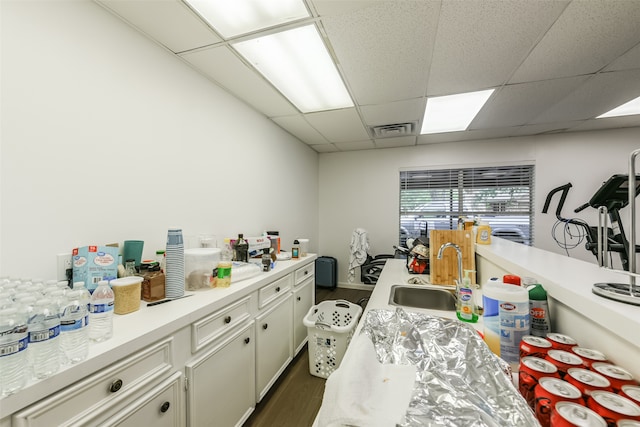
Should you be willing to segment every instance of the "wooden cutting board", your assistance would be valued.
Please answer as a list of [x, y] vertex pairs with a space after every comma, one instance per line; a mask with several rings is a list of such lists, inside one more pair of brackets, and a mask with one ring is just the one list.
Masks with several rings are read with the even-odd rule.
[[[462, 259], [463, 275], [465, 270], [475, 270], [475, 249], [472, 231], [458, 230], [432, 230], [430, 233], [430, 239], [429, 243], [430, 251], [430, 280], [432, 284], [449, 285], [455, 285], [454, 280], [458, 279], [458, 265], [457, 252], [452, 248], [448, 248], [444, 250], [442, 259], [438, 260], [437, 255], [440, 248], [443, 244], [450, 242], [459, 246], [462, 252]], [[475, 277], [475, 273], [470, 273], [471, 283], [476, 283]]]

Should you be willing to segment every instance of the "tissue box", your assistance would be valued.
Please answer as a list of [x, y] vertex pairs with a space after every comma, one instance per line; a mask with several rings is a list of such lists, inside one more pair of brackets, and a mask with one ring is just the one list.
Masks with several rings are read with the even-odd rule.
[[117, 270], [118, 264], [119, 248], [106, 246], [84, 246], [86, 247], [74, 248], [72, 252], [72, 260], [73, 282], [81, 281], [85, 283], [85, 287], [92, 293], [98, 286], [98, 282], [106, 278], [117, 278]]

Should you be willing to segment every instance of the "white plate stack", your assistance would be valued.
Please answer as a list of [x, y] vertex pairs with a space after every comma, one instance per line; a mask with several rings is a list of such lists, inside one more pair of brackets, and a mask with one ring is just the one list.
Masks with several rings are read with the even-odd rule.
[[166, 250], [165, 254], [166, 258], [165, 275], [165, 298], [176, 298], [184, 295], [185, 287], [185, 270], [184, 243], [181, 228], [170, 228], [168, 232]]

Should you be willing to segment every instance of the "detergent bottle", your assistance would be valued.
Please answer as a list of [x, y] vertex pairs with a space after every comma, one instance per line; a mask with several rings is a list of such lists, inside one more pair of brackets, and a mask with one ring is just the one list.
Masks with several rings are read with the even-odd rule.
[[475, 272], [475, 270], [464, 270], [465, 274], [463, 279], [457, 282], [457, 297], [456, 312], [457, 318], [465, 322], [476, 323], [478, 319], [477, 310], [475, 306], [475, 303], [473, 291], [473, 285], [468, 273]]

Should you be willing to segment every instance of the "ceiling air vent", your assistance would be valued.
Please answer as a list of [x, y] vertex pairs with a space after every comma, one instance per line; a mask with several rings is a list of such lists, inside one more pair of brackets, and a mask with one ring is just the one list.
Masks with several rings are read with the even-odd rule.
[[408, 122], [410, 123], [388, 124], [389, 125], [373, 126], [371, 127], [371, 131], [374, 138], [385, 138], [406, 136], [413, 135], [416, 124], [415, 122]]

